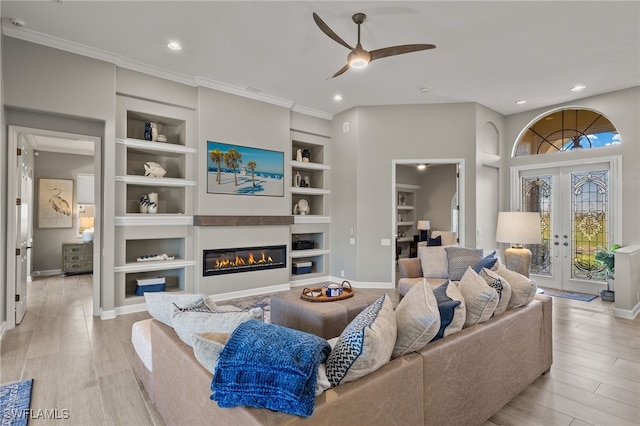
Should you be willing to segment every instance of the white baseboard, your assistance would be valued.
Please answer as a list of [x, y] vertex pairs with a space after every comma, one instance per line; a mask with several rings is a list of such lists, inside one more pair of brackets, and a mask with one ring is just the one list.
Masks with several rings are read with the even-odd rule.
[[54, 270], [50, 270], [34, 271], [32, 272], [32, 276], [46, 276], [61, 275], [63, 270], [59, 269], [52, 269]]
[[323, 282], [331, 281], [331, 277], [329, 276], [325, 276], [321, 277], [316, 277], [307, 279], [303, 279], [297, 280], [290, 282], [290, 286], [293, 287], [299, 287], [319, 284]]
[[633, 309], [629, 310], [617, 308], [614, 308], [612, 312], [613, 316], [626, 319], [631, 319], [631, 320], [635, 319], [640, 312], [640, 303], [639, 303], [635, 305]]
[[[359, 288], [382, 289], [395, 289], [395, 285], [389, 282], [363, 282], [351, 280], [346, 280], [355, 288]], [[330, 277], [330, 281], [341, 284], [346, 278], [335, 277]]]
[[254, 289], [244, 290], [219, 294], [210, 295], [211, 298], [216, 302], [259, 295], [268, 294], [274, 293], [280, 291], [285, 291], [291, 289], [289, 284], [274, 285], [276, 286], [263, 287]]
[[6, 331], [6, 322], [2, 321], [4, 322], [0, 323], [0, 340], [1, 342], [3, 338]]
[[114, 319], [116, 318], [115, 310], [103, 311], [105, 310], [101, 311], [100, 316], [101, 320], [105, 320]]
[[132, 313], [143, 312], [148, 310], [146, 304], [147, 303], [138, 303], [140, 304], [129, 305], [117, 307], [114, 310], [115, 317], [116, 316], [123, 315]]

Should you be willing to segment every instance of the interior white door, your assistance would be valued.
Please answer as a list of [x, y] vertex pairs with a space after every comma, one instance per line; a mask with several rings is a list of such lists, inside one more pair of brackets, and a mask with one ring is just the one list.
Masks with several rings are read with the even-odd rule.
[[609, 163], [532, 169], [519, 171], [520, 193], [519, 208], [523, 211], [541, 212], [542, 244], [527, 246], [533, 253], [531, 275], [539, 286], [595, 294], [605, 288], [606, 284], [599, 276], [603, 266], [595, 261], [595, 252], [598, 247], [608, 247], [613, 238]]
[[17, 186], [16, 190], [20, 203], [16, 205], [16, 240], [19, 246], [16, 255], [16, 262], [15, 315], [16, 324], [20, 324], [26, 312], [27, 304], [27, 285], [30, 273], [30, 258], [29, 251], [31, 250], [32, 236], [32, 227], [31, 223], [33, 190], [33, 173], [27, 157], [31, 154], [23, 147], [21, 149], [22, 155], [19, 156], [16, 173], [18, 177], [16, 181]]

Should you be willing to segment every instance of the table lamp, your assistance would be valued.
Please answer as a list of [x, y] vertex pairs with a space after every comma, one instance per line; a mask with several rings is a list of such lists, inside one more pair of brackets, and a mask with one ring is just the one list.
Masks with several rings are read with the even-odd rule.
[[512, 246], [504, 251], [504, 258], [506, 267], [529, 278], [532, 254], [530, 250], [523, 247], [523, 244], [541, 244], [542, 240], [541, 233], [540, 212], [499, 212], [498, 215], [496, 235], [496, 242], [508, 243]]
[[430, 221], [426, 220], [419, 220], [417, 225], [417, 229], [420, 230], [420, 241], [427, 241], [428, 239], [428, 230], [430, 230]]

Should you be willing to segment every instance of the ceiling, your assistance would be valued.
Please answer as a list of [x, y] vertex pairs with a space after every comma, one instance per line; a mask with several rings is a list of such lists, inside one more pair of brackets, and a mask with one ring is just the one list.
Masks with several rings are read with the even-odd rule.
[[[209, 87], [291, 107], [295, 110], [327, 118], [355, 106], [374, 105], [476, 102], [506, 115], [640, 85], [640, 2], [636, 1], [467, 1], [278, 1], [192, 1], [1, 1], [3, 34], [101, 59], [129, 69], [145, 72], [188, 84]], [[362, 47], [371, 50], [399, 44], [434, 43], [438, 48], [379, 60], [362, 70], [350, 70], [335, 79], [327, 79], [345, 64], [348, 50], [322, 33], [312, 19], [314, 11], [348, 44], [355, 44], [358, 31], [350, 16], [363, 11], [368, 17], [362, 28]], [[183, 44], [181, 52], [172, 52], [165, 46], [173, 39]], [[580, 93], [569, 91], [576, 83], [588, 86]], [[23, 20], [24, 28], [14, 27], [10, 18]], [[335, 93], [343, 96], [341, 103], [333, 100]], [[529, 101], [522, 106], [514, 103], [521, 99]]]

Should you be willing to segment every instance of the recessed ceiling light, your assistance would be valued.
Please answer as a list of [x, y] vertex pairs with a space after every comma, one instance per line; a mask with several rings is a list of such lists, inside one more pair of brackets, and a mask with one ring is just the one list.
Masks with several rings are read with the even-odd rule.
[[431, 88], [427, 86], [424, 86], [419, 89], [419, 90], [424, 93], [432, 91], [431, 90]]
[[343, 96], [340, 94], [335, 94], [333, 100], [334, 98], [334, 101], [338, 102], [343, 100]]
[[576, 85], [571, 88], [571, 91], [576, 92], [578, 92], [586, 88], [586, 86], [584, 85], [578, 84], [580, 85]]
[[168, 48], [172, 50], [177, 51], [181, 50], [182, 48], [181, 44], [175, 41], [173, 41], [168, 43]]
[[417, 167], [417, 169], [422, 170], [426, 169], [426, 164], [418, 164]]
[[527, 103], [527, 100], [517, 100], [515, 103], [518, 105], [522, 105]]

